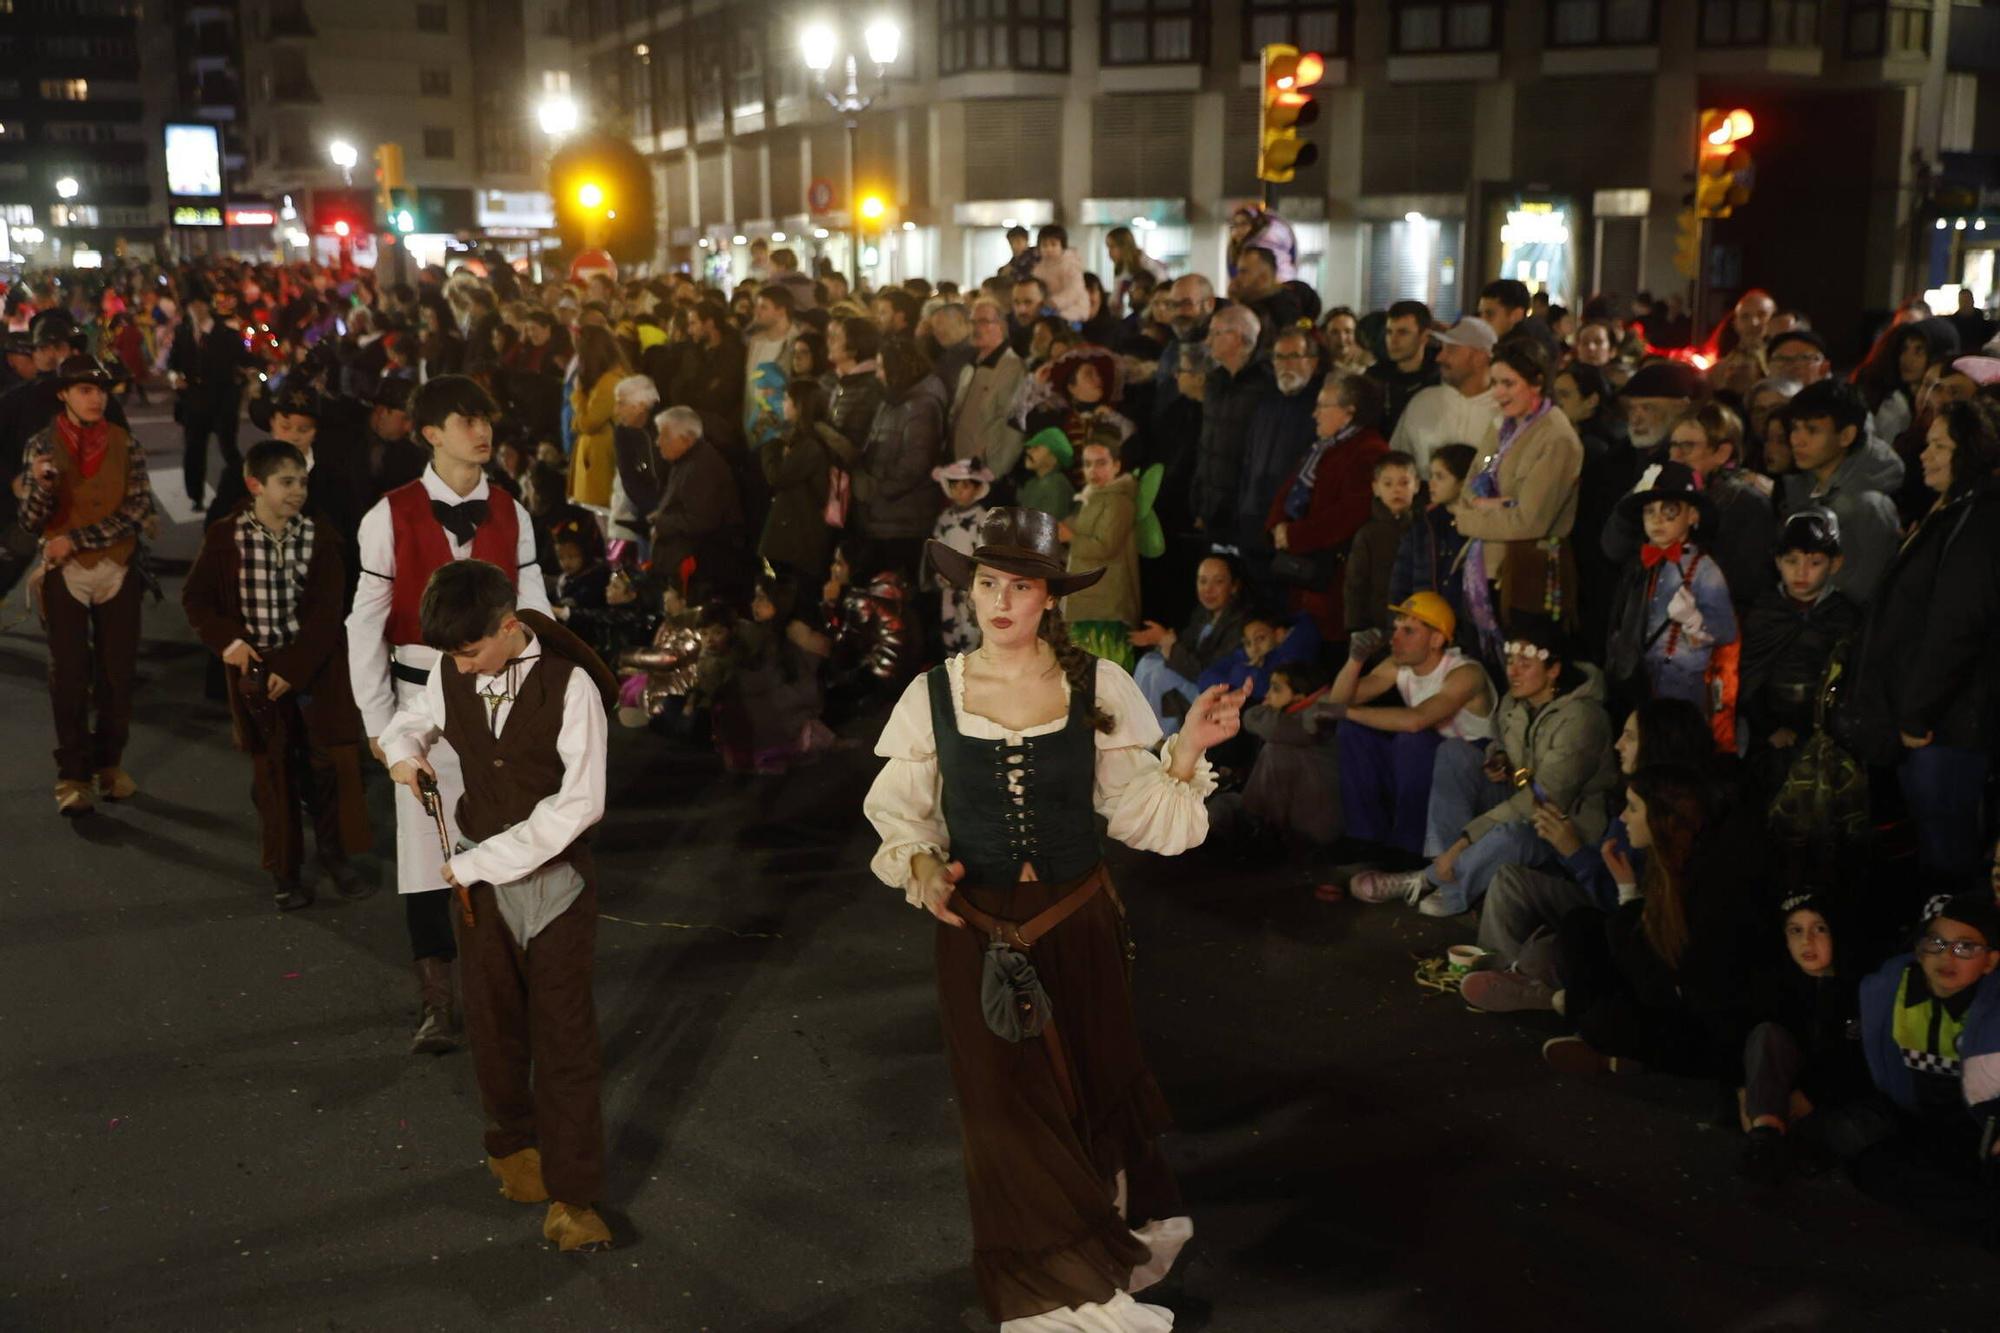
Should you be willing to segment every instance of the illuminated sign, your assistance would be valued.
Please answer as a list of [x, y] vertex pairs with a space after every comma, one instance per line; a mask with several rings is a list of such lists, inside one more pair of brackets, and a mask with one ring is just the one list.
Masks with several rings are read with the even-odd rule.
[[203, 198], [219, 198], [222, 193], [222, 160], [219, 130], [215, 125], [171, 123], [164, 126], [168, 192], [176, 196]]
[[272, 226], [277, 220], [277, 212], [267, 205], [251, 206], [230, 207], [224, 210], [224, 218], [229, 226]]
[[201, 207], [184, 205], [173, 208], [171, 219], [173, 225], [206, 227], [223, 225], [223, 211], [216, 207]]

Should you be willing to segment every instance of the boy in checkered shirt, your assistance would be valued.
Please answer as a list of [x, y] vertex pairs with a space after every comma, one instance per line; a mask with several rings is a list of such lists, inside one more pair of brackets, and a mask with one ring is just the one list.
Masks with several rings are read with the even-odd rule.
[[348, 856], [371, 845], [359, 773], [363, 729], [349, 683], [344, 626], [343, 537], [324, 521], [302, 514], [308, 492], [309, 465], [296, 445], [269, 439], [250, 449], [243, 470], [252, 501], [211, 526], [183, 588], [183, 606], [198, 637], [226, 663], [236, 746], [252, 755], [264, 868], [274, 877], [276, 906], [286, 912], [313, 902], [312, 881], [302, 877], [304, 854], [302, 810], [312, 816], [318, 860], [344, 898], [363, 898], [373, 890], [350, 865]]

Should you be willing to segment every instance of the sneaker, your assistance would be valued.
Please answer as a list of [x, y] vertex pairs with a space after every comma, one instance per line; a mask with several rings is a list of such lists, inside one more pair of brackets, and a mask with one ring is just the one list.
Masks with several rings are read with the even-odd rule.
[[1578, 1036], [1555, 1037], [1544, 1043], [1541, 1053], [1545, 1061], [1556, 1072], [1567, 1074], [1599, 1074], [1612, 1072], [1613, 1062]]
[[1375, 904], [1399, 900], [1411, 904], [1419, 902], [1432, 888], [1423, 871], [1391, 872], [1370, 870], [1357, 875], [1349, 886], [1350, 896], [1361, 902]]
[[1788, 1173], [1789, 1155], [1786, 1135], [1771, 1125], [1759, 1125], [1750, 1130], [1739, 1156], [1737, 1166], [1738, 1174], [1754, 1184], [1768, 1186], [1780, 1185]]
[[1439, 891], [1423, 897], [1417, 904], [1418, 910], [1427, 917], [1441, 918], [1458, 916], [1469, 912], [1471, 908], [1454, 904], [1446, 893]]
[[1483, 1012], [1500, 1013], [1551, 1009], [1551, 990], [1546, 986], [1511, 970], [1469, 971], [1460, 983], [1460, 994], [1469, 1007]]
[[296, 879], [274, 877], [274, 902], [279, 912], [290, 912], [309, 906], [314, 900], [313, 890]]

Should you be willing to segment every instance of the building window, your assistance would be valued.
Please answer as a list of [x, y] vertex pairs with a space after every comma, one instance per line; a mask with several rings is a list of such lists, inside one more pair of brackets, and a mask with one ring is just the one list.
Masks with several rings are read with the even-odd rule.
[[1849, 0], [1845, 33], [1846, 55], [1850, 58], [1894, 56], [1927, 57], [1931, 44], [1932, 6], [1929, 0]]
[[1330, 57], [1345, 57], [1348, 53], [1348, 35], [1352, 7], [1345, 3], [1328, 3], [1324, 0], [1246, 0], [1244, 15], [1244, 60], [1256, 59], [1264, 46], [1274, 43], [1285, 43]]
[[659, 132], [686, 129], [688, 118], [686, 99], [687, 89], [684, 63], [686, 56], [685, 48], [679, 41], [659, 47], [649, 64], [650, 86], [647, 96], [653, 105], [653, 121]]
[[719, 28], [711, 26], [701, 33], [693, 45], [692, 59], [693, 77], [693, 112], [696, 125], [712, 125], [722, 121], [725, 113], [725, 79], [729, 51], [727, 39]]
[[1808, 47], [1818, 45], [1819, 0], [1703, 0], [1699, 26], [1699, 44], [1706, 47]]
[[452, 159], [455, 155], [455, 133], [451, 128], [426, 127], [423, 131], [423, 147], [424, 157], [431, 159]]
[[1102, 0], [1101, 62], [1107, 65], [1132, 65], [1206, 62], [1209, 6], [1201, 0]]
[[420, 95], [428, 97], [450, 97], [452, 89], [452, 80], [450, 68], [422, 68], [419, 72]]
[[765, 102], [763, 80], [763, 30], [753, 25], [745, 25], [735, 30], [731, 106], [735, 115], [757, 114], [764, 109]]
[[447, 4], [429, 2], [415, 4], [415, 26], [420, 31], [436, 33], [443, 33], [449, 31], [449, 10]]
[[1496, 0], [1403, 0], [1395, 6], [1391, 48], [1393, 54], [1431, 54], [1496, 51], [1500, 42], [1500, 7]]
[[67, 101], [75, 101], [79, 102], [88, 100], [88, 81], [84, 79], [54, 79], [40, 81], [40, 95], [44, 100]]
[[1658, 41], [1658, 0], [1550, 0], [1548, 45], [1555, 48], [1572, 47], [1651, 45]]
[[941, 73], [948, 75], [983, 69], [1018, 69], [1062, 72], [1068, 69], [1068, 0], [943, 0], [939, 25]]

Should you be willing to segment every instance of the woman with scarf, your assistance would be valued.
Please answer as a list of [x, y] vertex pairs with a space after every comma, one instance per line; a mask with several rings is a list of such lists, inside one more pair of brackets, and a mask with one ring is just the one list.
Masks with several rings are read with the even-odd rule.
[[1569, 418], [1545, 392], [1550, 370], [1546, 352], [1532, 339], [1509, 339], [1494, 348], [1490, 382], [1502, 420], [1485, 438], [1472, 476], [1454, 507], [1458, 530], [1470, 540], [1462, 566], [1468, 623], [1483, 657], [1498, 662], [1505, 631], [1519, 615], [1539, 616], [1566, 630], [1575, 629], [1578, 574], [1569, 539], [1575, 521], [1584, 449]]
[[1265, 524], [1277, 551], [1312, 560], [1316, 566], [1309, 581], [1293, 585], [1291, 596], [1292, 611], [1311, 614], [1328, 643], [1345, 639], [1341, 564], [1352, 539], [1371, 514], [1373, 467], [1389, 448], [1378, 430], [1385, 396], [1380, 382], [1359, 374], [1328, 376], [1318, 394], [1313, 415], [1318, 438], [1296, 471], [1279, 488]]

